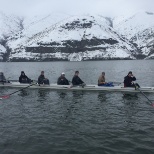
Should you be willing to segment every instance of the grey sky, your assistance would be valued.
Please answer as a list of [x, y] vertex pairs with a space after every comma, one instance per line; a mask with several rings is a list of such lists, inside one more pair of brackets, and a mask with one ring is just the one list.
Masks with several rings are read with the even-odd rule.
[[154, 0], [0, 0], [0, 11], [7, 13], [23, 15], [31, 15], [44, 14], [53, 12], [58, 13], [64, 13], [72, 15], [85, 14], [101, 14], [104, 16], [109, 16], [111, 17], [119, 15], [126, 15], [134, 13], [140, 11], [147, 11], [154, 12]]

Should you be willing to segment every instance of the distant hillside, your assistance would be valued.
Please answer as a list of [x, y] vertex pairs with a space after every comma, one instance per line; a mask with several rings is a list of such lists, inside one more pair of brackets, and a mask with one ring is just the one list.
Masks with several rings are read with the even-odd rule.
[[[128, 18], [121, 17], [117, 17], [112, 20], [109, 18], [98, 15], [93, 16], [89, 15], [71, 16], [60, 14], [49, 14], [45, 16], [36, 16], [29, 18], [26, 17], [24, 18], [12, 16], [7, 16], [1, 13], [0, 16], [0, 20], [3, 24], [0, 25], [0, 27], [2, 30], [0, 34], [0, 42], [1, 46], [0, 51], [0, 61], [45, 61], [62, 60], [73, 61], [92, 60], [115, 59], [144, 59], [153, 58], [153, 42], [154, 24], [153, 20], [154, 14], [145, 12], [140, 12]], [[11, 25], [9, 29], [9, 25]]]
[[114, 28], [124, 37], [130, 40], [138, 49], [139, 52], [140, 50], [140, 54], [142, 54], [146, 59], [153, 58], [154, 56], [154, 13], [146, 12], [140, 12], [126, 19], [124, 19], [124, 17], [120, 20], [117, 18], [114, 19], [115, 25], [114, 23]]

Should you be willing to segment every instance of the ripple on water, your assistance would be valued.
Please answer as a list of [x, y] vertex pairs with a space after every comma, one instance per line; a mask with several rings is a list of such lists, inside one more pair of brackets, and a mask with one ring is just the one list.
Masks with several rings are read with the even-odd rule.
[[[125, 97], [120, 93], [89, 92], [79, 91], [57, 91], [37, 89], [27, 89], [11, 96], [9, 99], [1, 100], [0, 107], [0, 150], [2, 154], [23, 153], [27, 154], [35, 153], [40, 154], [61, 153], [65, 154], [72, 153], [84, 153], [93, 154], [98, 153], [102, 154], [119, 153], [131, 153], [138, 154], [145, 153], [154, 154], [154, 136], [153, 132], [154, 124], [154, 108], [151, 107], [144, 96], [140, 94]], [[154, 68], [150, 64], [154, 62], [148, 61], [150, 71], [143, 66], [142, 70], [139, 71], [139, 61], [130, 63], [126, 61], [122, 63], [119, 61], [112, 61], [113, 67], [109, 66], [109, 62], [100, 62], [91, 64], [89, 63], [69, 63], [65, 63], [64, 69], [68, 70], [64, 72], [70, 77], [74, 71], [75, 68], [81, 68], [81, 76], [84, 80], [89, 74], [93, 74], [93, 77], [86, 78], [88, 83], [96, 83], [96, 79], [102, 70], [102, 63], [108, 79], [115, 77], [116, 80], [122, 80], [127, 71], [122, 68], [127, 68], [127, 66], [135, 72], [137, 76], [141, 76], [147, 69], [147, 73], [143, 80], [141, 78], [141, 83], [153, 84], [153, 78], [149, 77], [153, 75]], [[63, 65], [63, 63], [54, 63], [54, 71], [52, 67], [53, 63], [41, 63], [41, 69], [46, 69], [47, 75], [51, 75], [50, 71], [54, 72], [51, 77], [51, 82], [55, 82], [55, 80], [60, 73]], [[18, 89], [10, 89], [2, 88], [0, 91], [2, 95], [10, 93]], [[32, 70], [40, 71], [37, 63], [29, 63], [30, 67], [35, 68]], [[16, 77], [13, 72], [6, 72], [8, 75]], [[152, 94], [146, 94], [149, 98], [154, 100]], [[33, 72], [29, 72], [33, 78], [37, 78]], [[23, 69], [25, 64], [21, 63], [20, 69]], [[82, 67], [86, 64], [86, 70]], [[122, 78], [119, 77], [119, 73], [122, 77]], [[146, 80], [147, 75], [149, 80]], [[48, 69], [50, 65], [51, 70]]]

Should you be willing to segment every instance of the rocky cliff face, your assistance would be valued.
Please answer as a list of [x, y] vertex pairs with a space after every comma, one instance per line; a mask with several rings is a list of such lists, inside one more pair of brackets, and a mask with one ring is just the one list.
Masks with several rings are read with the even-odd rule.
[[[91, 60], [114, 59], [133, 59], [144, 58], [148, 59], [153, 57], [153, 28], [152, 23], [153, 14], [142, 13], [145, 15], [143, 21], [137, 24], [133, 23], [135, 20], [139, 20], [140, 15], [138, 14], [126, 20], [120, 20], [116, 17], [113, 21], [109, 18], [106, 18], [102, 16], [92, 16], [88, 15], [84, 16], [70, 16], [58, 14], [52, 15], [43, 16], [28, 18], [18, 18], [18, 20], [14, 20], [17, 25], [15, 26], [16, 28], [13, 33], [9, 33], [6, 38], [2, 37], [5, 33], [1, 34], [0, 38], [0, 43], [3, 49], [0, 48], [0, 53], [1, 61], [42, 61], [63, 60], [72, 61]], [[151, 22], [151, 27], [145, 26], [147, 21], [152, 21]], [[133, 28], [134, 33], [131, 32]], [[142, 22], [143, 26], [140, 26]], [[140, 40], [140, 44], [138, 43]]]

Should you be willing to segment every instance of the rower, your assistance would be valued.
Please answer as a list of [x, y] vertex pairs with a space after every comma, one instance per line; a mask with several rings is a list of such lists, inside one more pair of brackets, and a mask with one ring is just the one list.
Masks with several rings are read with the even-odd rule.
[[140, 88], [140, 86], [136, 83], [132, 82], [135, 81], [136, 81], [136, 77], [133, 75], [132, 71], [129, 71], [127, 76], [124, 77], [124, 87], [133, 87], [137, 88], [135, 87]]
[[101, 72], [103, 73], [99, 76], [98, 81], [98, 86], [104, 86], [113, 87], [114, 86], [112, 82], [105, 82], [105, 72]]
[[60, 77], [59, 77], [57, 81], [57, 85], [69, 85], [69, 83], [67, 79], [65, 78], [65, 74], [66, 73], [62, 72]]
[[75, 71], [75, 75], [73, 76], [72, 81], [73, 86], [76, 85], [78, 85], [84, 87], [86, 84], [80, 79], [78, 75], [79, 75], [79, 71]]
[[27, 77], [24, 72], [25, 71], [21, 71], [21, 74], [19, 78], [19, 82], [22, 83], [31, 83], [33, 81]]
[[0, 72], [0, 83], [6, 83], [6, 79], [3, 72]]
[[45, 84], [49, 85], [49, 81], [46, 77], [45, 79], [44, 72], [45, 71], [41, 71], [41, 74], [38, 78], [38, 84]]

